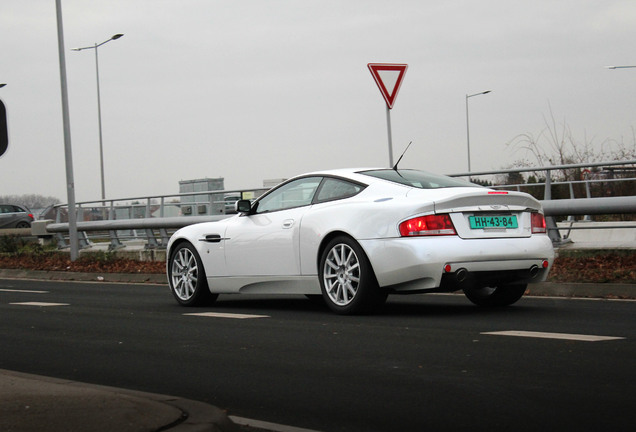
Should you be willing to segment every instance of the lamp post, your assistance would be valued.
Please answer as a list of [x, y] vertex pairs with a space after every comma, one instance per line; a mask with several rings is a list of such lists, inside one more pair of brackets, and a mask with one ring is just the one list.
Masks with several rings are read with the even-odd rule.
[[0, 88], [4, 87], [5, 85], [6, 87], [6, 83], [0, 83]]
[[475, 96], [482, 95], [492, 92], [490, 90], [468, 95], [467, 93], [466, 98], [466, 117], [467, 139], [467, 150], [468, 168], [468, 172], [472, 171], [471, 170], [470, 146], [469, 123], [469, 121], [468, 99]]
[[636, 68], [636, 65], [626, 65], [624, 66], [606, 66], [607, 69], [615, 69], [632, 68]]
[[67, 84], [63, 26], [61, 0], [56, 0], [56, 9], [58, 44], [58, 50], [60, 73], [61, 92], [65, 158], [68, 205], [68, 214], [70, 253], [71, 261], [75, 261], [78, 257], [78, 252], [79, 244], [78, 239], [74, 181], [71, 142], [69, 109]]
[[99, 135], [100, 164], [101, 182], [101, 196], [102, 200], [105, 200], [105, 189], [104, 172], [103, 149], [102, 127], [101, 116], [101, 105], [100, 92], [99, 77], [98, 54], [98, 48], [110, 41], [121, 38], [124, 34], [116, 34], [107, 40], [98, 44], [96, 43], [92, 46], [73, 48], [72, 51], [79, 51], [89, 49], [94, 49], [95, 51], [96, 76], [97, 88], [98, 121]]

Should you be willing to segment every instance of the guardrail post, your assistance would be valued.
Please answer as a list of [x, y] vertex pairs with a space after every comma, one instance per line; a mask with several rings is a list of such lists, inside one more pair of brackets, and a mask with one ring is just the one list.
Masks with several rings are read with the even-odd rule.
[[[109, 234], [110, 242], [109, 249], [110, 251], [120, 249], [125, 247], [120, 241], [116, 230], [108, 230]], [[114, 201], [111, 200], [110, 204], [110, 208], [108, 220], [115, 220], [115, 214]]]
[[[68, 245], [65, 241], [64, 235], [61, 233], [56, 233], [57, 245], [58, 249], [63, 249], [67, 247], [68, 247]], [[61, 223], [61, 214], [60, 207], [56, 207], [56, 214], [55, 219], [56, 223]]]
[[165, 228], [161, 228], [159, 231], [161, 235], [161, 248], [166, 248], [170, 237], [166, 229]]
[[159, 246], [154, 234], [154, 230], [147, 228], [149, 229], [145, 229], [147, 239], [147, 243], [145, 247], [148, 249], [154, 249], [158, 247]]
[[81, 231], [83, 232], [78, 233], [78, 237], [79, 245], [80, 249], [84, 249], [89, 248], [92, 246], [88, 237], [88, 236], [85, 231]]
[[[78, 231], [78, 241], [80, 249], [85, 249], [91, 247], [89, 238], [85, 231]], [[82, 222], [84, 218], [84, 210], [80, 203], [77, 208], [77, 212], [76, 219], [78, 222]]]
[[[590, 181], [586, 178], [585, 182], [586, 196], [587, 198], [591, 198]], [[591, 221], [592, 219], [590, 215], [585, 215], [583, 219], [585, 221]]]
[[119, 239], [116, 231], [114, 230], [110, 230], [108, 231], [110, 240], [109, 250], [114, 250], [123, 248], [124, 246]]
[[58, 249], [64, 249], [68, 247], [68, 245], [65, 240], [64, 235], [60, 233], [56, 233], [57, 245]]
[[[545, 218], [549, 237], [554, 244], [559, 244], [563, 241], [560, 234], [555, 221], [553, 217], [550, 216]], [[544, 194], [544, 200], [551, 200], [551, 170], [546, 170], [546, 174]]]
[[546, 170], [546, 175], [544, 193], [544, 200], [551, 200], [551, 170]]
[[[575, 196], [572, 182], [571, 181], [568, 185], [569, 187], [570, 197], [571, 199], [575, 199]], [[575, 221], [575, 217], [572, 215], [568, 215], [567, 220], [571, 222], [573, 222]], [[565, 236], [567, 237], [569, 234]]]

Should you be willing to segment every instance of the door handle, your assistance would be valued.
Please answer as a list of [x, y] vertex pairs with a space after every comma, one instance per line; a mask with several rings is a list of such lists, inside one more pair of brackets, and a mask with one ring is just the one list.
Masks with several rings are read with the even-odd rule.
[[288, 219], [284, 221], [283, 220], [282, 227], [283, 229], [287, 229], [291, 228], [294, 224], [294, 220], [292, 219]]

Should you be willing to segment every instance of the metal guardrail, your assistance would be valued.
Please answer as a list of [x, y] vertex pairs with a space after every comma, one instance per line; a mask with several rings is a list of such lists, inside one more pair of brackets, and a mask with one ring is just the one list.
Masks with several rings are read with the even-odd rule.
[[[189, 217], [177, 217], [84, 222], [77, 222], [77, 231], [84, 234], [80, 240], [81, 246], [88, 247], [90, 242], [85, 234], [89, 232], [108, 232], [110, 236], [110, 249], [117, 249], [124, 246], [120, 240], [121, 235], [115, 234], [116, 230], [124, 230], [143, 231], [144, 235], [135, 234], [134, 238], [144, 238], [148, 241], [147, 248], [165, 247], [170, 236], [169, 232], [194, 223], [217, 221], [228, 217], [231, 215], [210, 215], [212, 216]], [[541, 201], [546, 217], [577, 215], [602, 214], [636, 214], [636, 195], [627, 197], [618, 197]], [[68, 232], [68, 223], [55, 223], [47, 225], [47, 232], [59, 235]], [[556, 231], [558, 237], [552, 238], [555, 243], [561, 241], [556, 224], [548, 222], [548, 229], [552, 232]], [[59, 247], [66, 247], [66, 243], [58, 241]], [[636, 225], [627, 225], [623, 228], [636, 228]], [[572, 229], [584, 229], [582, 228], [568, 228]]]
[[[226, 197], [256, 198], [268, 189], [247, 190], [209, 191], [157, 196], [83, 202], [77, 203], [78, 220], [77, 227], [81, 248], [89, 247], [93, 241], [101, 240], [110, 242], [109, 249], [116, 249], [124, 247], [122, 240], [131, 239], [144, 239], [148, 248], [164, 248], [172, 232], [181, 227], [198, 222], [219, 220], [227, 217], [228, 204]], [[636, 182], [636, 178], [620, 179], [590, 179], [567, 182], [551, 182], [550, 171], [570, 169], [636, 165], [636, 160], [584, 164], [578, 164], [452, 174], [451, 177], [471, 177], [529, 172], [546, 172], [546, 181], [542, 183], [491, 186], [495, 188], [514, 188], [544, 186], [544, 199], [542, 203], [546, 216], [549, 234], [555, 244], [562, 241], [554, 217], [582, 215], [586, 216], [604, 214], [636, 214], [636, 196], [591, 198], [590, 185], [596, 182]], [[67, 247], [65, 233], [68, 233], [68, 224], [62, 221], [65, 205], [54, 206], [55, 214], [55, 223], [49, 224], [46, 231], [56, 234], [59, 248]], [[552, 200], [552, 185], [567, 184], [570, 189], [570, 199]], [[574, 198], [573, 184], [582, 183], [586, 185], [586, 198]], [[179, 216], [168, 216], [176, 212]]]
[[[233, 213], [233, 204], [237, 198], [252, 199], [259, 197], [267, 188], [254, 189], [202, 191], [158, 196], [89, 201], [76, 203], [78, 240], [80, 248], [87, 248], [95, 241], [110, 241], [109, 249], [113, 250], [125, 247], [124, 241], [134, 239], [146, 240], [148, 248], [164, 247], [172, 232], [181, 227], [195, 223], [222, 219]], [[64, 221], [68, 212], [66, 204], [53, 206], [51, 210], [54, 214], [52, 218], [46, 215], [44, 217], [55, 221], [47, 227], [47, 232], [56, 234], [59, 249], [68, 247], [67, 238], [63, 235], [69, 231], [68, 223]]]
[[452, 177], [468, 177], [488, 175], [504, 174], [528, 172], [546, 172], [582, 168], [592, 168], [627, 165], [636, 165], [636, 160], [627, 160], [623, 161], [615, 161], [603, 162], [585, 163], [561, 165], [556, 165], [537, 167], [517, 168], [492, 171], [484, 171], [449, 174]]

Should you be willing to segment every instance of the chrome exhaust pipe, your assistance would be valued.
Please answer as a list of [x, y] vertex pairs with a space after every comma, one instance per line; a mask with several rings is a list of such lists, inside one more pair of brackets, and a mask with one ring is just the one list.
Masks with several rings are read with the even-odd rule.
[[529, 270], [529, 274], [530, 278], [534, 278], [538, 275], [539, 271], [539, 267], [537, 265], [533, 265]]
[[464, 268], [460, 268], [462, 269], [458, 269], [455, 273], [455, 278], [458, 283], [462, 283], [463, 282], [467, 279], [468, 275], [468, 271]]

